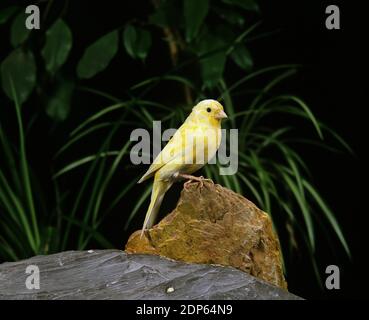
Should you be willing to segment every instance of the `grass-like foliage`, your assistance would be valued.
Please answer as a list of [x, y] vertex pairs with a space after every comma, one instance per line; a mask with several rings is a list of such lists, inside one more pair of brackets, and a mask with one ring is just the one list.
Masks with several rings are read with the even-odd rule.
[[[284, 221], [284, 227], [280, 232], [289, 232], [290, 240], [289, 245], [296, 246], [295, 234], [299, 234], [307, 247], [306, 251], [310, 256], [314, 265], [315, 235], [317, 225], [323, 222], [332, 228], [346, 253], [350, 256], [349, 248], [334, 214], [319, 193], [312, 181], [312, 175], [306, 163], [293, 146], [297, 144], [312, 144], [319, 148], [328, 148], [327, 152], [339, 152], [325, 143], [325, 139], [331, 141], [339, 148], [352, 152], [349, 146], [333, 131], [317, 120], [307, 105], [297, 96], [285, 94], [273, 94], [268, 91], [296, 71], [296, 66], [281, 65], [254, 72], [235, 84], [228, 87], [222, 79], [219, 85], [218, 99], [223, 102], [229, 116], [229, 121], [223, 122], [226, 129], [239, 128], [239, 171], [233, 175], [219, 175], [219, 165], [207, 165], [204, 169], [206, 177], [250, 198], [273, 218]], [[134, 128], [139, 123], [150, 131], [152, 127], [152, 120], [164, 119], [169, 128], [178, 128], [192, 108], [192, 105], [184, 105], [174, 110], [154, 102], [133, 98], [131, 100], [119, 102], [115, 99], [111, 99], [113, 104], [103, 108], [88, 118], [74, 130], [68, 143], [63, 147], [62, 152], [74, 144], [83, 143], [83, 139], [91, 139], [98, 130], [110, 128], [110, 133], [115, 131], [117, 125]], [[129, 162], [129, 135], [126, 141], [121, 150], [107, 150], [80, 158], [59, 169], [54, 178], [58, 179], [62, 175], [72, 174], [72, 170], [90, 170], [102, 166], [106, 158], [112, 157], [114, 162], [112, 170], [116, 170], [116, 166], [125, 156], [126, 170], [136, 170], [138, 179], [147, 167], [133, 167]], [[232, 92], [242, 85], [247, 85], [247, 81], [263, 73], [278, 73], [258, 93], [251, 95], [251, 102], [243, 108], [234, 104], [232, 100]], [[140, 197], [135, 200], [136, 205], [127, 217], [126, 228], [137, 213], [144, 213], [149, 200], [151, 185], [148, 185]], [[296, 137], [290, 122], [301, 120], [309, 125], [315, 138]], [[119, 116], [131, 113], [130, 108], [135, 108], [134, 116], [137, 121], [132, 123], [122, 122], [117, 124], [103, 119], [112, 114]], [[134, 181], [124, 188], [110, 206], [108, 211], [138, 187]], [[189, 84], [189, 79], [178, 77], [146, 80], [144, 86], [154, 86], [159, 81], [169, 80]], [[288, 116], [289, 122], [284, 125], [272, 126], [269, 120], [279, 116]], [[201, 99], [207, 95], [201, 92], [196, 100]], [[105, 178], [110, 180], [111, 176], [109, 173]], [[86, 217], [94, 214], [88, 211]], [[100, 203], [101, 197], [95, 200]], [[94, 94], [101, 95], [101, 91]]]
[[[268, 34], [258, 32], [260, 22], [247, 26], [245, 17], [253, 19], [260, 14], [256, 1], [172, 1], [154, 1], [152, 12], [144, 24], [134, 20], [104, 35], [96, 36], [96, 41], [88, 46], [75, 66], [68, 62], [68, 56], [72, 51], [73, 31], [62, 16], [50, 20], [48, 31], [29, 38], [29, 34], [17, 34], [18, 16], [12, 17], [19, 9], [13, 7], [0, 12], [3, 24], [14, 19], [10, 27], [14, 48], [1, 64], [2, 88], [10, 100], [7, 118], [15, 119], [16, 139], [4, 129], [9, 126], [4, 116], [0, 120], [0, 255], [3, 260], [15, 260], [37, 254], [44, 254], [69, 249], [85, 249], [92, 241], [105, 248], [112, 247], [109, 234], [102, 234], [101, 227], [107, 217], [117, 211], [122, 202], [133, 204], [125, 214], [125, 226], [121, 225], [122, 235], [137, 214], [144, 217], [151, 189], [150, 184], [137, 186], [136, 182], [147, 168], [143, 166], [134, 166], [130, 161], [130, 132], [137, 127], [152, 129], [152, 120], [161, 120], [164, 128], [179, 128], [195, 103], [204, 98], [217, 98], [224, 106], [229, 118], [224, 124], [225, 129], [239, 129], [239, 169], [235, 175], [219, 175], [219, 165], [206, 165], [203, 170], [207, 177], [249, 198], [270, 215], [281, 238], [284, 251], [298, 247], [309, 255], [315, 268], [316, 235], [321, 226], [331, 228], [344, 251], [350, 256], [350, 250], [335, 215], [314, 184], [314, 176], [301, 153], [304, 146], [324, 148], [329, 152], [353, 152], [346, 142], [334, 131], [319, 121], [303, 99], [282, 88], [302, 66], [289, 64], [255, 67], [252, 55], [252, 40], [267, 41]], [[119, 94], [108, 92], [101, 82], [101, 88], [90, 87], [88, 80], [106, 69], [116, 59], [132, 59], [150, 64], [150, 48], [159, 42], [168, 52], [164, 59], [168, 59], [171, 66], [154, 76], [144, 77], [137, 83], [132, 83]], [[54, 153], [42, 181], [33, 171], [26, 153], [36, 152], [33, 148], [39, 141], [29, 141], [27, 134], [41, 112], [64, 133], [62, 142]], [[105, 102], [96, 110], [80, 115], [71, 113], [71, 106], [76, 96], [80, 104], [85, 97]], [[24, 105], [31, 103], [43, 106], [35, 112], [36, 116], [24, 118]], [[63, 71], [64, 64], [75, 69], [75, 78], [66, 80]], [[45, 65], [40, 71], [47, 84], [36, 84], [36, 66]], [[174, 102], [166, 98], [166, 88], [171, 88], [179, 98]], [[43, 86], [53, 86], [52, 95], [45, 94]], [[43, 36], [44, 42], [34, 40]], [[43, 49], [36, 46], [43, 42]]]

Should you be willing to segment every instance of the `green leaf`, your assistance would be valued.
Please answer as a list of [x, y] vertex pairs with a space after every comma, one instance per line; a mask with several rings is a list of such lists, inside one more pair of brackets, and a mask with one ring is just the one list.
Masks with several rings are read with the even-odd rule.
[[186, 41], [189, 42], [195, 38], [202, 24], [208, 13], [209, 7], [209, 0], [200, 0], [202, 1], [194, 0], [185, 0], [184, 3], [184, 9], [185, 29]]
[[224, 3], [237, 6], [246, 10], [253, 11], [259, 11], [259, 7], [256, 1], [254, 0], [223, 0]]
[[121, 100], [118, 98], [114, 96], [109, 93], [93, 88], [84, 86], [79, 86], [78, 89], [82, 91], [88, 92], [93, 94], [104, 98], [111, 101], [119, 103]]
[[70, 136], [73, 136], [88, 124], [98, 119], [106, 114], [116, 110], [119, 109], [127, 107], [129, 104], [125, 102], [120, 103], [116, 104], [115, 104], [105, 108], [96, 113], [90, 117], [86, 119], [86, 120], [70, 133]]
[[148, 185], [145, 190], [139, 197], [139, 198], [136, 202], [136, 204], [132, 211], [131, 212], [125, 224], [124, 228], [125, 232], [128, 228], [133, 218], [134, 218], [138, 211], [149, 197], [151, 193], [152, 189], [152, 185]]
[[[99, 232], [94, 228], [84, 224], [84, 223], [76, 219], [67, 216], [63, 216], [62, 218], [79, 227], [80, 229], [85, 231], [89, 233], [90, 237], [93, 237], [99, 244], [105, 248], [114, 248], [114, 246]], [[84, 249], [87, 244], [86, 242], [82, 247], [83, 247]]]
[[74, 83], [67, 81], [63, 81], [55, 93], [48, 102], [46, 108], [46, 112], [50, 118], [56, 121], [64, 121], [67, 117], [70, 111], [70, 107], [71, 99], [74, 87]]
[[219, 7], [213, 7], [214, 11], [218, 14], [219, 17], [223, 19], [229, 23], [233, 25], [243, 26], [245, 21], [244, 16], [244, 15], [237, 11]]
[[228, 87], [226, 91], [221, 94], [217, 99], [217, 100], [221, 101], [225, 95], [229, 93], [234, 91], [237, 88], [244, 84], [244, 83], [249, 81], [261, 75], [281, 69], [295, 68], [299, 66], [298, 65], [290, 64], [287, 64], [283, 65], [276, 65], [268, 67], [263, 68], [246, 75]]
[[93, 132], [102, 128], [104, 128], [112, 126], [114, 123], [107, 122], [103, 122], [93, 126], [78, 134], [64, 144], [63, 145], [56, 153], [54, 156], [54, 159], [58, 157], [73, 144], [81, 139], [86, 136]]
[[[116, 124], [113, 129], [109, 132], [107, 137], [100, 147], [98, 153], [94, 155], [94, 158], [86, 173], [83, 177], [82, 182], [78, 190], [78, 193], [75, 197], [74, 203], [72, 209], [68, 215], [70, 218], [74, 218], [76, 214], [78, 209], [81, 205], [82, 198], [84, 198], [87, 191], [87, 187], [91, 187], [96, 190], [98, 184], [101, 176], [100, 174], [104, 168], [105, 164], [105, 161], [100, 161], [100, 159], [103, 155], [105, 150], [107, 150], [112, 138], [118, 128]], [[62, 244], [62, 249], [65, 250], [69, 237], [71, 225], [72, 224], [68, 223], [65, 230], [63, 237]], [[89, 201], [89, 207], [92, 202], [93, 198], [91, 194], [92, 193], [88, 193]], [[95, 175], [95, 169], [98, 169]], [[83, 210], [88, 210], [88, 208], [84, 208]]]
[[101, 220], [100, 221], [113, 210], [116, 205], [119, 204], [119, 203], [130, 190], [134, 188], [137, 184], [136, 180], [132, 180], [132, 181], [123, 187], [123, 188], [111, 203], [107, 209], [106, 210], [103, 217], [99, 219]]
[[251, 70], [253, 66], [253, 61], [250, 53], [248, 49], [242, 44], [238, 44], [234, 49], [231, 54], [231, 57], [236, 64], [241, 68], [247, 71]]
[[5, 257], [6, 260], [11, 259], [11, 261], [16, 261], [19, 259], [11, 245], [1, 236], [0, 237], [0, 244], [1, 242], [0, 250], [2, 253], [3, 258]]
[[309, 119], [310, 119], [316, 130], [321, 140], [322, 139], [323, 141], [323, 134], [321, 130], [320, 126], [317, 120], [314, 115], [310, 109], [301, 99], [296, 96], [290, 95], [284, 95], [277, 98], [279, 98], [285, 100], [289, 100], [293, 101], [298, 104], [305, 113]]
[[131, 90], [135, 90], [144, 86], [146, 86], [150, 84], [157, 83], [165, 80], [168, 81], [172, 81], [184, 84], [194, 90], [196, 90], [196, 89], [193, 83], [188, 79], [184, 77], [175, 75], [162, 75], [164, 76], [154, 77], [148, 78], [134, 85], [129, 89]]
[[[14, 222], [16, 221], [21, 224], [22, 228], [22, 232], [24, 232], [34, 252], [36, 252], [36, 245], [35, 240], [32, 233], [32, 228], [26, 212], [21, 202], [17, 196], [13, 191], [8, 183], [8, 181], [0, 169], [0, 202], [2, 206]], [[16, 223], [13, 224], [16, 225]]]
[[336, 219], [332, 211], [330, 210], [325, 202], [311, 184], [305, 180], [302, 181], [304, 182], [302, 182], [304, 186], [314, 199], [328, 220], [335, 232], [346, 252], [349, 257], [351, 258], [351, 253], [348, 245], [343, 234], [339, 224]]
[[123, 35], [123, 40], [125, 48], [127, 52], [132, 58], [137, 59], [145, 60], [152, 43], [151, 34], [147, 31], [143, 29], [130, 25], [125, 28]]
[[165, 13], [164, 10], [160, 10], [160, 8], [159, 7], [153, 14], [149, 16], [149, 21], [150, 23], [160, 27], [166, 27], [168, 24], [167, 18]]
[[204, 82], [204, 87], [207, 88], [213, 88], [218, 82], [221, 77], [222, 74], [224, 69], [226, 58], [226, 56], [220, 53], [215, 56], [204, 61], [203, 60], [202, 67], [202, 75]]
[[162, 28], [170, 26], [183, 26], [183, 16], [181, 10], [178, 10], [179, 6], [181, 6], [182, 0], [172, 0], [170, 1], [158, 1], [160, 5], [156, 8], [154, 13], [149, 16], [149, 23], [153, 24]]
[[116, 54], [118, 49], [118, 31], [114, 30], [100, 38], [86, 49], [81, 59], [78, 64], [77, 69], [77, 74], [79, 78], [90, 78], [94, 76], [105, 69]]
[[42, 50], [42, 55], [45, 61], [47, 71], [53, 74], [64, 64], [67, 58], [72, 47], [72, 34], [70, 29], [66, 23], [62, 19], [58, 19], [46, 32], [46, 41], [44, 46]]
[[217, 84], [223, 73], [224, 68], [226, 60], [226, 56], [224, 52], [220, 52], [213, 56], [203, 60], [201, 64], [201, 68], [202, 76], [204, 83], [204, 87], [211, 88], [215, 86]]
[[120, 151], [119, 152], [119, 153], [110, 167], [109, 171], [105, 174], [104, 178], [105, 178], [100, 186], [99, 186], [97, 195], [96, 200], [94, 205], [93, 216], [93, 221], [96, 223], [99, 210], [100, 210], [101, 203], [105, 193], [108, 187], [109, 183], [113, 177], [124, 155], [127, 154], [127, 151], [131, 143], [131, 141], [127, 141]]
[[130, 25], [128, 25], [125, 29], [123, 35], [123, 40], [125, 48], [127, 52], [130, 56], [134, 58], [136, 57], [135, 50], [135, 44], [137, 40], [137, 37], [136, 28]]
[[314, 252], [315, 249], [315, 242], [314, 227], [311, 214], [308, 206], [298, 187], [290, 177], [288, 174], [282, 171], [284, 169], [280, 166], [278, 167], [282, 168], [281, 173], [284, 180], [294, 196], [299, 206], [303, 216], [306, 226], [307, 229], [309, 242], [311, 247]]
[[1, 70], [2, 86], [4, 91], [9, 98], [13, 100], [13, 96], [10, 81], [10, 77], [12, 78], [17, 96], [20, 104], [27, 100], [35, 85], [36, 81], [36, 67], [34, 57], [31, 51], [24, 51], [20, 49], [16, 49], [9, 54], [4, 60], [1, 65]]
[[246, 185], [250, 190], [254, 196], [257, 201], [259, 202], [256, 204], [262, 207], [265, 207], [264, 203], [261, 197], [261, 195], [247, 177], [240, 172], [239, 171], [238, 176]]
[[10, 6], [6, 8], [1, 10], [0, 13], [0, 24], [2, 24], [6, 23], [19, 8], [20, 7], [14, 6]]
[[211, 88], [217, 85], [222, 76], [226, 60], [226, 51], [227, 50], [223, 49], [224, 43], [222, 39], [212, 34], [209, 34], [202, 39], [201, 39], [198, 53], [201, 54], [206, 53], [204, 57], [200, 59], [201, 72], [203, 81], [205, 87]]
[[21, 108], [20, 102], [12, 76], [10, 74], [9, 79], [10, 88], [15, 106], [17, 118], [19, 133], [19, 159], [24, 189], [24, 193], [27, 203], [27, 208], [30, 215], [31, 220], [33, 228], [35, 240], [34, 247], [34, 252], [38, 253], [39, 246], [40, 242], [40, 237], [38, 227], [37, 219], [37, 215], [35, 210], [33, 194], [31, 186], [30, 175], [26, 153], [24, 128], [20, 106]]
[[81, 159], [79, 159], [71, 163], [64, 167], [56, 173], [53, 175], [53, 179], [55, 179], [62, 175], [83, 165], [87, 163], [91, 162], [100, 157], [104, 158], [105, 157], [116, 156], [120, 153], [117, 151], [110, 151], [106, 152], [103, 152], [100, 154], [87, 156]]
[[31, 30], [26, 28], [25, 23], [27, 16], [24, 12], [20, 12], [14, 19], [12, 23], [10, 33], [10, 37], [11, 43], [13, 47], [16, 47], [23, 43], [28, 37], [31, 31]]

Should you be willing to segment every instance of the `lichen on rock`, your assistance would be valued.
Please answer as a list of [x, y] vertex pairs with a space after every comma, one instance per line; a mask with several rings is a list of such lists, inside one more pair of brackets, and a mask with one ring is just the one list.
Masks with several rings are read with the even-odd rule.
[[151, 229], [147, 230], [141, 239], [139, 230], [130, 236], [125, 249], [127, 253], [141, 253], [154, 254], [191, 263], [199, 263], [216, 264], [234, 267], [282, 288], [287, 289], [287, 285], [283, 273], [280, 245], [277, 237], [273, 229], [270, 217], [249, 200], [234, 192], [217, 184], [206, 182], [202, 188], [199, 183], [192, 183], [182, 190], [180, 198], [175, 209]]

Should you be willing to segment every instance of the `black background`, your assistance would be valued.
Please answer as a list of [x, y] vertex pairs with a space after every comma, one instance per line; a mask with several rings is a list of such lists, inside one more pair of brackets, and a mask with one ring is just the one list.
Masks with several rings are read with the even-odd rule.
[[[267, 52], [269, 46], [274, 47], [269, 53], [279, 61], [292, 61], [303, 64], [304, 68], [295, 84], [294, 90], [303, 96], [319, 118], [334, 128], [347, 139], [356, 152], [358, 158], [328, 154], [306, 154], [308, 163], [315, 173], [314, 181], [333, 208], [349, 240], [353, 253], [352, 264], [342, 257], [327, 257], [325, 245], [317, 240], [318, 252], [320, 261], [340, 266], [342, 279], [341, 290], [335, 292], [325, 291], [313, 296], [317, 298], [362, 297], [363, 282], [362, 273], [365, 268], [364, 260], [359, 261], [363, 254], [362, 238], [364, 233], [362, 221], [365, 217], [360, 205], [361, 198], [360, 175], [360, 114], [362, 90], [360, 80], [361, 67], [359, 41], [361, 32], [359, 19], [360, 8], [357, 2], [353, 2], [295, 1], [280, 1], [276, 2], [262, 1], [263, 21], [271, 28], [281, 28], [280, 35], [264, 43], [262, 51]], [[325, 9], [328, 4], [338, 4], [341, 12], [341, 30], [326, 30], [325, 25]], [[302, 258], [288, 277], [290, 282], [304, 283], [304, 291], [308, 288], [315, 291]], [[269, 55], [264, 53], [264, 59], [270, 59]], [[304, 294], [300, 295], [307, 297], [310, 293]], [[300, 292], [297, 287], [295, 292]]]
[[[301, 151], [306, 161], [314, 174], [314, 182], [333, 209], [347, 238], [353, 254], [352, 262], [342, 254], [332, 255], [324, 236], [318, 234], [317, 243], [317, 255], [320, 262], [320, 273], [324, 278], [324, 265], [337, 264], [341, 270], [341, 290], [321, 290], [317, 287], [307, 256], [301, 251], [294, 260], [287, 261], [288, 273], [287, 277], [290, 291], [306, 298], [363, 298], [364, 285], [363, 284], [366, 266], [363, 258], [367, 249], [363, 241], [365, 229], [364, 221], [366, 214], [361, 205], [360, 161], [361, 137], [361, 105], [362, 91], [360, 75], [362, 69], [360, 54], [360, 18], [361, 10], [358, 1], [334, 1], [330, 2], [313, 0], [287, 1], [271, 1], [259, 1], [261, 9], [262, 31], [277, 31], [272, 36], [253, 42], [250, 48], [254, 58], [256, 68], [274, 64], [297, 63], [303, 66], [296, 77], [285, 85], [286, 89], [301, 96], [309, 105], [317, 117], [334, 129], [345, 138], [355, 151], [356, 156], [345, 154], [334, 154], [307, 149]], [[65, 18], [73, 31], [74, 42], [71, 60], [77, 62], [86, 46], [96, 39], [96, 35], [101, 35], [119, 26], [119, 21], [123, 22], [133, 17], [145, 17], [152, 9], [150, 1], [80, 1], [73, 0], [70, 4]], [[109, 92], [119, 93], [128, 84], [134, 83], [146, 75], [156, 75], [167, 63], [167, 50], [157, 45], [144, 67], [139, 62], [119, 62], [92, 80], [92, 87], [99, 84], [103, 81]], [[337, 4], [341, 12], [341, 30], [327, 30], [325, 26], [325, 8], [330, 4]], [[121, 224], [114, 222], [114, 227], [108, 224], [106, 228], [117, 235], [116, 242], [119, 247], [125, 240], [120, 236], [124, 217]], [[173, 207], [178, 196], [178, 189], [174, 188], [168, 195], [167, 208]], [[129, 231], [140, 228], [143, 217], [139, 215]], [[30, 156], [42, 167], [42, 160], [34, 154]], [[3, 51], [0, 47], [0, 56], [2, 60], [8, 50]], [[3, 39], [9, 35], [2, 35], [1, 46], [9, 41]], [[162, 93], [168, 95], [168, 100], [173, 99], [167, 91]]]

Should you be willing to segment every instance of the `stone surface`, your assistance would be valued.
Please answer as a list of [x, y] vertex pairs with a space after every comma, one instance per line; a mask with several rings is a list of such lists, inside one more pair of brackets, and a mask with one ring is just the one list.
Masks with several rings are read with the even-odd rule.
[[206, 182], [201, 189], [199, 183], [191, 183], [187, 188], [182, 190], [180, 198], [175, 209], [154, 227], [146, 232], [144, 237], [140, 238], [140, 231], [133, 232], [126, 245], [126, 251], [130, 253], [149, 253], [187, 262], [194, 263], [216, 264], [234, 267], [282, 288], [287, 289], [287, 285], [283, 273], [282, 262], [279, 241], [273, 229], [271, 220], [268, 215], [247, 199], [236, 193], [219, 185]]
[[[171, 260], [154, 255], [130, 254], [117, 250], [91, 250], [87, 251], [71, 251], [45, 256], [38, 256], [18, 262], [0, 264], [0, 299], [141, 299], [273, 299], [300, 299], [300, 298], [234, 268], [210, 265], [192, 264]], [[35, 265], [39, 267], [40, 273], [40, 290], [30, 290], [26, 288], [25, 282], [28, 275], [25, 271], [28, 265]]]

